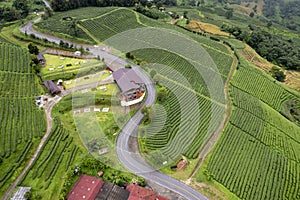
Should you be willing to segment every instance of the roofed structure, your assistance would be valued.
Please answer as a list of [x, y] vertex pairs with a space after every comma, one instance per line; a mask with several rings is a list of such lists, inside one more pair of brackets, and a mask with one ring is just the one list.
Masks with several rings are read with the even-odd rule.
[[106, 182], [100, 190], [100, 191], [97, 196], [95, 200], [127, 200], [129, 196], [130, 192], [112, 183], [110, 183]]
[[52, 81], [50, 80], [48, 80], [44, 82], [44, 84], [48, 90], [51, 94], [56, 94], [61, 92], [60, 88]]
[[96, 197], [99, 191], [105, 183], [103, 180], [84, 174], [84, 176], [83, 174], [69, 193], [67, 197], [67, 200], [94, 200]]
[[168, 199], [157, 194], [155, 191], [147, 189], [136, 184], [133, 184], [133, 183], [129, 185], [126, 188], [130, 193], [128, 200], [168, 200]]
[[113, 77], [115, 81], [116, 81], [122, 92], [126, 92], [131, 90], [140, 88], [141, 84], [145, 84], [143, 82], [133, 69], [129, 68], [123, 68], [113, 72]]
[[37, 57], [37, 61], [38, 60], [40, 64], [45, 65], [46, 60], [43, 55], [44, 54], [39, 53], [36, 57]]

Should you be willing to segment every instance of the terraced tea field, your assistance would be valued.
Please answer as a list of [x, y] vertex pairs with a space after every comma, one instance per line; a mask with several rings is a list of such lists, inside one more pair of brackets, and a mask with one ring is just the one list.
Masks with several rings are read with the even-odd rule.
[[218, 143], [217, 143], [208, 163], [208, 170], [211, 177], [222, 184], [232, 192], [242, 199], [298, 199], [300, 187], [299, 183], [300, 175], [300, 127], [287, 119], [278, 113], [285, 101], [292, 100], [299, 101], [299, 96], [289, 91], [275, 82], [271, 80], [259, 71], [249, 66], [242, 66], [237, 71], [232, 81], [231, 92], [231, 97], [233, 105], [233, 111], [231, 115], [229, 123]]
[[[194, 66], [186, 60], [178, 55], [163, 50], [153, 49], [142, 49], [131, 52], [135, 57], [149, 63], [157, 63], [146, 67], [150, 70], [156, 69], [159, 84], [166, 86], [171, 92], [164, 102], [162, 103], [163, 109], [154, 109], [153, 124], [143, 131], [141, 140], [142, 148], [146, 153], [153, 152], [155, 159], [148, 157], [151, 160], [156, 164], [163, 161], [157, 159], [156, 150], [158, 150], [161, 154], [170, 156], [168, 158], [174, 161], [182, 154], [190, 158], [196, 158], [201, 147], [208, 137], [215, 132], [224, 116], [225, 105], [221, 102], [217, 102], [210, 99], [210, 94], [202, 77]], [[223, 54], [223, 63], [219, 62], [217, 67], [225, 74], [219, 74], [225, 80], [232, 63], [232, 59], [228, 54]], [[180, 75], [185, 78], [186, 82], [181, 81]], [[165, 65], [156, 67], [156, 64]], [[188, 125], [193, 123], [193, 127]], [[160, 131], [156, 129], [160, 127]], [[192, 99], [194, 95], [195, 100]]]
[[34, 163], [23, 179], [20, 183], [22, 185], [29, 185], [35, 190], [44, 191], [38, 193], [46, 199], [54, 199], [58, 197], [60, 191], [54, 188], [61, 188], [62, 184], [61, 178], [72, 164], [76, 158], [78, 154], [79, 149], [73, 142], [73, 138], [69, 134], [67, 130], [62, 125], [58, 118], [54, 118], [54, 125], [50, 134], [45, 143], [42, 150], [37, 157]]
[[12, 181], [12, 177], [16, 176], [19, 172], [21, 166], [24, 166], [25, 162], [30, 158], [38, 142], [45, 132], [46, 126], [44, 111], [38, 109], [34, 102], [35, 98], [42, 93], [42, 90], [38, 83], [38, 81], [34, 74], [32, 69], [29, 64], [30, 60], [27, 50], [13, 45], [2, 42], [0, 46], [0, 97], [1, 101], [0, 106], [0, 139], [1, 143], [0, 154], [2, 162], [0, 162], [0, 194], [3, 194]]

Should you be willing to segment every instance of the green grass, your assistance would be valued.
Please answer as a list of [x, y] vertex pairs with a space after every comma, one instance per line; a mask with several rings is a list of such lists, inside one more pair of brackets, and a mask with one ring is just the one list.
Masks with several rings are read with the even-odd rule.
[[[103, 70], [104, 68], [103, 62], [100, 61], [95, 59], [86, 59], [86, 60], [74, 58], [64, 57], [53, 55], [45, 54], [44, 56], [46, 60], [46, 66], [41, 68], [41, 73], [43, 80], [56, 80], [61, 79], [65, 80], [74, 79], [74, 78], [83, 76], [89, 74], [95, 73]], [[67, 64], [72, 64], [72, 66], [67, 66]], [[64, 66], [64, 68], [59, 68], [59, 66]], [[50, 68], [54, 68], [54, 70], [49, 70]]]
[[[66, 81], [64, 84], [66, 89], [68, 89], [73, 88], [73, 87], [82, 85], [97, 82], [99, 82], [103, 80], [111, 75], [109, 71], [104, 70], [94, 74], [90, 75], [88, 75], [75, 79], [67, 80], [72, 82], [70, 83], [72, 84], [68, 84], [67, 86]], [[109, 84], [108, 89], [110, 92], [111, 86]]]

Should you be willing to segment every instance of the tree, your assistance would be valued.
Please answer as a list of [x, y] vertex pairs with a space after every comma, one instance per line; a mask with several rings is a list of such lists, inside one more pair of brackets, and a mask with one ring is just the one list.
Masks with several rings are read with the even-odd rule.
[[161, 87], [158, 89], [157, 96], [157, 100], [160, 102], [164, 102], [167, 97], [169, 93], [169, 92], [166, 87]]
[[15, 0], [12, 5], [13, 5], [13, 8], [14, 6], [16, 10], [20, 10], [22, 15], [23, 16], [27, 16], [29, 12], [29, 8], [28, 1], [26, 0]]
[[279, 70], [281, 69], [275, 66], [273, 66], [269, 72], [271, 73], [272, 77], [281, 82], [283, 82], [285, 80], [286, 76], [282, 70]]
[[155, 69], [153, 69], [150, 71], [150, 75], [153, 79], [154, 77], [157, 73]]
[[184, 18], [188, 19], [188, 15], [187, 17], [188, 11], [184, 11], [183, 16]]
[[31, 42], [28, 46], [29, 53], [32, 54], [36, 55], [39, 54], [39, 50], [37, 46], [32, 44]]
[[28, 200], [30, 200], [32, 198], [32, 194], [31, 191], [27, 191], [24, 195], [24, 198]]
[[234, 10], [230, 9], [226, 11], [225, 16], [228, 20], [229, 19], [233, 17], [233, 11]]

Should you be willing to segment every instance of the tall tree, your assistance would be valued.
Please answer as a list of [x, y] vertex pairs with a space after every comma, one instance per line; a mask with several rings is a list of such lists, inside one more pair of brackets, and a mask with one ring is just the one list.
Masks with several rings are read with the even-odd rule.
[[13, 4], [13, 8], [14, 6], [16, 10], [20, 10], [22, 15], [23, 16], [27, 16], [29, 12], [29, 9], [28, 0], [14, 0]]

